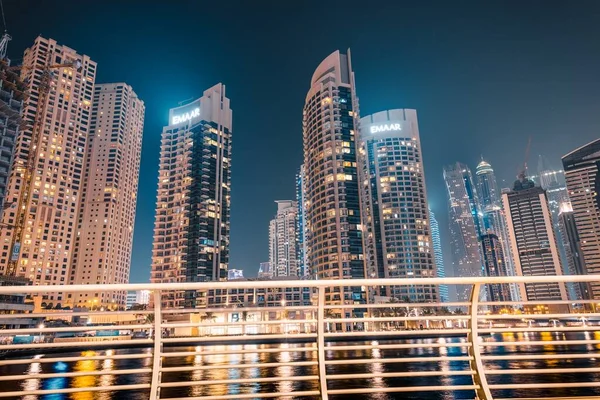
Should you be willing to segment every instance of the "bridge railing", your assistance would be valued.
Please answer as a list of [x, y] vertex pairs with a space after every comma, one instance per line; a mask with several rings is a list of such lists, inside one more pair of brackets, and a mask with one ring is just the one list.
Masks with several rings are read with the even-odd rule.
[[[0, 311], [0, 398], [40, 399], [46, 394], [98, 393], [98, 398], [109, 399], [127, 392], [151, 399], [344, 398], [386, 398], [384, 393], [421, 392], [424, 398], [475, 398], [479, 399], [597, 397], [600, 393], [600, 327], [596, 301], [563, 299], [535, 300], [503, 298], [497, 301], [498, 285], [513, 285], [527, 295], [526, 285], [559, 284], [600, 281], [600, 276], [554, 276], [550, 277], [452, 278], [327, 281], [239, 281], [206, 283], [54, 286], [0, 286], [0, 295], [26, 295], [32, 298], [58, 292], [65, 298], [74, 293], [104, 293], [128, 290], [151, 290], [152, 302], [147, 309], [112, 311], [103, 309], [35, 310], [30, 313]], [[442, 284], [451, 288], [469, 286], [470, 298], [459, 302], [432, 302], [418, 301]], [[163, 307], [174, 299], [181, 299], [180, 308]]]

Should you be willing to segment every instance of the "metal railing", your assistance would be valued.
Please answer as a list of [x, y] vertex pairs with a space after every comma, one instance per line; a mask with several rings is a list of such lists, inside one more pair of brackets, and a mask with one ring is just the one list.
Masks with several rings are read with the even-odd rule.
[[[63, 293], [94, 293], [129, 290], [152, 290], [153, 309], [122, 311], [48, 310], [0, 315], [0, 380], [0, 398], [41, 399], [43, 395], [88, 392], [92, 398], [111, 399], [126, 392], [150, 399], [363, 398], [402, 398], [404, 392], [423, 393], [422, 398], [457, 398], [498, 399], [511, 398], [600, 398], [600, 315], [593, 300], [486, 301], [486, 287], [490, 284], [558, 283], [600, 281], [600, 276], [356, 280], [348, 281], [240, 281], [207, 283], [55, 286], [0, 286], [0, 295]], [[471, 300], [451, 303], [413, 302], [373, 297], [365, 304], [347, 300], [344, 304], [327, 304], [326, 295], [349, 283], [367, 293], [374, 287], [410, 288], [416, 294], [420, 285], [471, 285]], [[209, 304], [203, 308], [171, 309], [160, 307], [164, 295], [185, 291], [204, 296]], [[226, 302], [216, 304], [218, 289]], [[252, 304], [238, 300], [252, 298]]]

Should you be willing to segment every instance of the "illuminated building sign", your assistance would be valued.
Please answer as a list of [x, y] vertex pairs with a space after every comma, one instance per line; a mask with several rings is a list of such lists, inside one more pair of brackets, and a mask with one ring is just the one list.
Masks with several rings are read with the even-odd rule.
[[183, 123], [191, 120], [200, 116], [200, 109], [201, 108], [197, 107], [195, 108], [190, 110], [190, 111], [177, 115], [172, 116], [172, 120], [171, 124], [173, 125]]
[[370, 127], [370, 133], [375, 134], [373, 133], [392, 131], [398, 131], [402, 130], [401, 125], [400, 123], [392, 123], [388, 124], [374, 125]]

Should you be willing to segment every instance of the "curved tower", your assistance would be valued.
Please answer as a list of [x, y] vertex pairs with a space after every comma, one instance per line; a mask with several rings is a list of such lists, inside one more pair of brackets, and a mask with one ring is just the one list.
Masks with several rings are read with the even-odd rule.
[[[323, 60], [312, 76], [310, 89], [307, 94], [303, 114], [303, 138], [306, 187], [305, 200], [306, 213], [305, 220], [307, 235], [307, 255], [312, 275], [319, 279], [353, 279], [365, 277], [363, 253], [356, 151], [355, 141], [358, 112], [358, 102], [355, 94], [354, 77], [351, 66], [350, 55], [336, 51]], [[366, 297], [360, 287], [346, 287], [327, 292], [326, 300], [331, 303], [351, 303], [362, 302]]]
[[500, 193], [498, 189], [496, 179], [493, 168], [488, 162], [483, 160], [477, 165], [476, 170], [477, 190], [481, 207], [484, 211], [486, 207], [500, 204]]

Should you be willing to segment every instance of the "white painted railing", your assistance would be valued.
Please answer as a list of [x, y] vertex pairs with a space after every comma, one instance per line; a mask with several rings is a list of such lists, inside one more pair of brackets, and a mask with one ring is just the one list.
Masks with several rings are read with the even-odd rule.
[[[59, 286], [0, 286], [0, 294], [26, 294], [34, 296], [46, 293], [101, 292], [121, 290], [152, 290], [155, 307], [147, 310], [117, 312], [113, 311], [59, 310], [33, 312], [29, 314], [0, 314], [0, 326], [13, 325], [0, 331], [0, 398], [41, 399], [41, 395], [104, 392], [102, 399], [121, 398], [128, 390], [140, 394], [144, 398], [155, 399], [336, 398], [341, 399], [364, 395], [410, 392], [424, 393], [422, 398], [456, 398], [455, 394], [483, 399], [522, 398], [564, 398], [582, 395], [597, 399], [600, 392], [600, 367], [595, 360], [600, 358], [600, 315], [593, 300], [578, 300], [495, 302], [485, 301], [486, 285], [555, 282], [600, 282], [600, 276], [359, 280], [345, 281], [241, 281], [208, 283]], [[447, 285], [471, 285], [471, 301], [450, 303], [415, 303], [325, 304], [326, 290], [341, 286], [340, 282], [365, 289], [384, 286]], [[271, 307], [228, 301], [239, 295], [227, 295], [226, 303], [203, 308], [161, 309], [161, 297], [170, 292], [194, 291], [203, 294], [216, 289], [251, 289], [256, 293], [271, 294]], [[304, 287], [299, 300], [278, 297], [276, 290]], [[309, 294], [310, 301], [302, 302], [302, 293]], [[69, 325], [56, 323], [57, 318], [69, 321]], [[108, 331], [118, 331], [118, 335], [102, 336]], [[19, 317], [25, 326], [14, 328]]]

